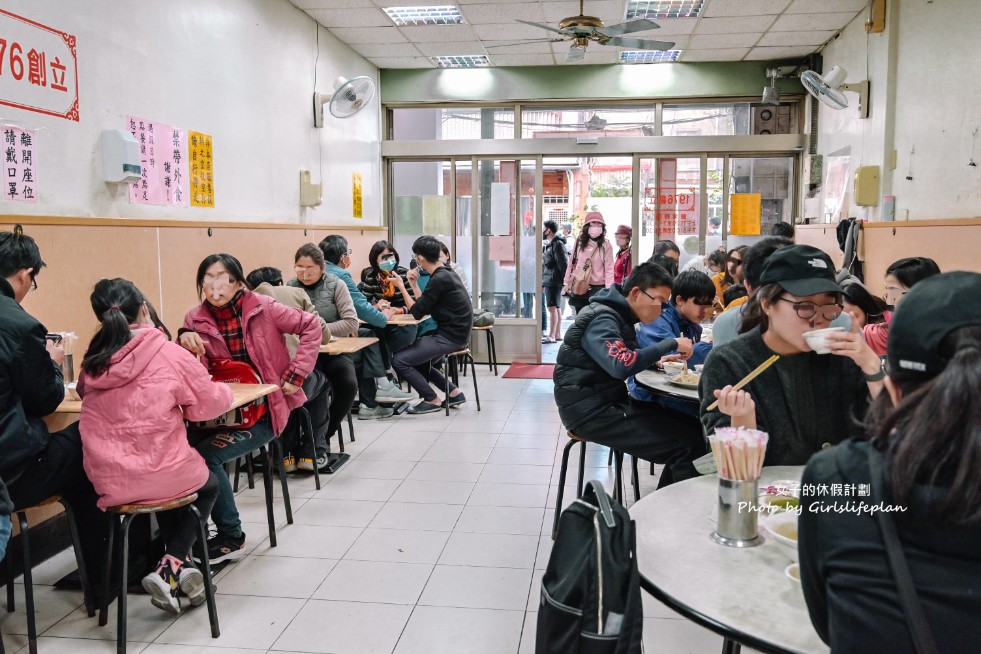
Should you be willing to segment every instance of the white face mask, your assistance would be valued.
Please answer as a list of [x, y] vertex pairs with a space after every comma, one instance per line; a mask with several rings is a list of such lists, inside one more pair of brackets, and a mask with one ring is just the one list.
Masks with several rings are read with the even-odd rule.
[[603, 234], [603, 227], [599, 225], [591, 225], [588, 230], [588, 233], [591, 238], [595, 239], [599, 237]]

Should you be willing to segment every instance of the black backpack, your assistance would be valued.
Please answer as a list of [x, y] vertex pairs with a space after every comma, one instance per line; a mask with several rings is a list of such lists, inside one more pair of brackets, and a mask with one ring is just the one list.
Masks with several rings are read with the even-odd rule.
[[582, 497], [574, 502], [561, 514], [558, 533], [542, 583], [536, 639], [536, 654], [630, 654], [641, 651], [643, 618], [636, 553], [635, 525], [625, 508], [611, 501], [599, 481], [590, 481]]

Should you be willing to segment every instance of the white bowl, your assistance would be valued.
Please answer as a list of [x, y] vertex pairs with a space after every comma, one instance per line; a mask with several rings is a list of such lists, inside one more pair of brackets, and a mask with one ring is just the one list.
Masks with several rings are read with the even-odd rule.
[[694, 370], [695, 374], [701, 375], [703, 371], [704, 367], [704, 364], [698, 364], [694, 365]]
[[682, 362], [668, 361], [663, 363], [663, 368], [668, 375], [672, 377], [682, 374], [687, 368], [687, 364]]
[[827, 335], [836, 332], [843, 332], [846, 330], [842, 327], [831, 327], [823, 329], [806, 332], [802, 334], [811, 350], [818, 354], [829, 354], [830, 350], [827, 345]]
[[[780, 511], [760, 516], [760, 521], [765, 530], [787, 556], [794, 562], [798, 562], [797, 534], [798, 514], [794, 511]], [[788, 531], [792, 533], [794, 537], [790, 537]]]
[[787, 578], [791, 581], [791, 585], [798, 588], [801, 586], [800, 571], [799, 563], [793, 563], [786, 567], [784, 571]]
[[76, 387], [76, 382], [65, 383], [66, 399], [74, 401], [80, 401], [81, 399], [77, 392]]

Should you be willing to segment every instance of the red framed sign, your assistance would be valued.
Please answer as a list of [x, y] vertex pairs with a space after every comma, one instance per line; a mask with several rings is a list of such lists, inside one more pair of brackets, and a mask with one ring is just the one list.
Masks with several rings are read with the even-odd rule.
[[0, 104], [75, 121], [79, 120], [77, 61], [75, 36], [0, 9]]

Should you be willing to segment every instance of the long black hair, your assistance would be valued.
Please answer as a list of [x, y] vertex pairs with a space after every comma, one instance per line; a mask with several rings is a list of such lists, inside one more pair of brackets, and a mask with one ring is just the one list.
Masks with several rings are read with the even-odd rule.
[[[591, 239], [589, 235], [589, 223], [585, 223], [579, 236], [577, 239], [577, 243], [576, 247], [579, 251], [583, 251], [587, 246]], [[605, 223], [601, 223], [603, 230], [602, 234], [596, 239], [596, 246], [602, 253], [602, 248], [605, 242], [607, 232]]]
[[936, 377], [925, 379], [922, 373], [890, 366], [889, 377], [903, 392], [898, 406], [893, 406], [888, 393], [880, 393], [869, 412], [867, 423], [876, 445], [884, 454], [887, 464], [887, 474], [894, 501], [903, 505], [917, 484], [946, 487], [947, 491], [938, 513], [939, 520], [959, 524], [981, 520], [981, 475], [976, 474], [981, 464], [981, 405], [976, 396], [981, 384], [981, 325], [969, 325], [952, 331], [940, 343], [938, 353], [949, 362]]
[[[740, 245], [729, 250], [726, 254], [726, 263], [723, 269], [724, 276], [723, 279], [723, 284], [731, 285], [737, 282], [731, 275], [729, 271], [729, 263], [733, 254], [739, 253], [742, 259], [745, 257], [745, 252], [749, 247], [745, 245]], [[745, 267], [745, 262], [743, 259], [743, 264]]]
[[198, 268], [196, 278], [196, 286], [199, 297], [203, 297], [203, 292], [204, 278], [207, 271], [210, 267], [216, 263], [221, 263], [229, 275], [230, 281], [245, 284], [246, 278], [242, 266], [238, 259], [229, 254], [223, 253], [209, 255], [203, 260]]
[[924, 257], [906, 257], [898, 260], [892, 263], [887, 269], [885, 275], [893, 275], [902, 285], [908, 289], [912, 288], [916, 283], [934, 275], [940, 274], [940, 268], [934, 260]]
[[859, 307], [866, 315], [866, 324], [873, 324], [885, 322], [884, 312], [887, 311], [888, 307], [884, 299], [880, 297], [872, 295], [862, 284], [856, 283], [852, 283], [843, 285], [843, 296], [844, 300]]
[[129, 326], [135, 322], [145, 301], [143, 294], [132, 282], [119, 278], [101, 280], [96, 284], [90, 299], [92, 308], [101, 325], [91, 342], [81, 364], [83, 370], [93, 376], [101, 375], [108, 367], [112, 356], [130, 341], [132, 337]]

